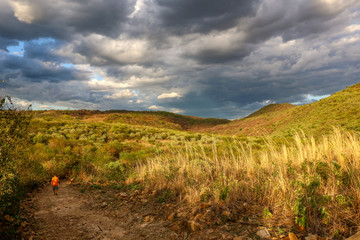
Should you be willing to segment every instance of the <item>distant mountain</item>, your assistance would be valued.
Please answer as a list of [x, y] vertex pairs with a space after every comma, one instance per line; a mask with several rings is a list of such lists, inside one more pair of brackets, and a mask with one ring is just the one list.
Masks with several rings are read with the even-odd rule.
[[340, 126], [348, 130], [360, 131], [360, 83], [359, 83], [318, 101], [307, 105], [297, 106], [288, 103], [278, 104], [271, 104], [257, 111], [245, 118], [233, 121], [230, 123], [214, 126], [207, 131], [220, 134], [253, 135], [262, 135], [266, 134], [283, 135], [291, 134], [295, 130], [301, 129], [312, 134], [325, 133], [331, 130], [333, 126]]

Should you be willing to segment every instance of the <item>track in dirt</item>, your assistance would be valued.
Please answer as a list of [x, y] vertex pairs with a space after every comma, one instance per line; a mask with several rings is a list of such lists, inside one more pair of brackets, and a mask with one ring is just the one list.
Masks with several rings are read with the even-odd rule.
[[34, 208], [33, 214], [35, 221], [35, 239], [155, 239], [170, 239], [174, 238], [174, 233], [162, 226], [164, 223], [144, 224], [142, 215], [138, 213], [132, 213], [128, 205], [113, 206], [111, 200], [114, 200], [114, 195], [104, 193], [100, 196], [91, 192], [88, 194], [83, 194], [77, 188], [70, 185], [68, 181], [59, 185], [58, 195], [54, 196], [50, 185], [47, 185], [39, 190], [34, 196], [31, 201]]
[[244, 202], [235, 202], [229, 207], [217, 203], [209, 204], [188, 205], [180, 202], [175, 199], [164, 199], [164, 192], [153, 191], [149, 189], [133, 190], [111, 186], [93, 184], [89, 185], [73, 185], [68, 182], [62, 182], [59, 187], [58, 195], [54, 196], [49, 183], [31, 193], [22, 205], [22, 214], [26, 224], [21, 229], [23, 239], [40, 240], [79, 240], [93, 239], [112, 240], [122, 239], [126, 240], [137, 239], [179, 239], [184, 240], [189, 239], [258, 239], [257, 232], [264, 227], [260, 225], [261, 213], [259, 206]]

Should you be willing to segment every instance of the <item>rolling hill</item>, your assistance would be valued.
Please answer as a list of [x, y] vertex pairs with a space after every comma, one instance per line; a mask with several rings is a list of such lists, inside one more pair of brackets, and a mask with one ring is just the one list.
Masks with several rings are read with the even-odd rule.
[[302, 130], [313, 134], [326, 133], [331, 130], [333, 126], [339, 126], [347, 130], [360, 131], [360, 83], [359, 83], [318, 101], [310, 104], [299, 106], [287, 103], [277, 104], [271, 104], [264, 107], [244, 118], [232, 121], [225, 119], [207, 118], [203, 118], [188, 116], [162, 111], [139, 111], [117, 110], [100, 111], [82, 110], [63, 110], [35, 111], [35, 118], [47, 121], [70, 121], [93, 122], [119, 123], [144, 126], [198, 132], [231, 135], [260, 136], [268, 134], [277, 135], [290, 135], [296, 130], [302, 129]]
[[199, 129], [207, 129], [220, 124], [225, 124], [230, 122], [230, 120], [224, 119], [208, 118], [204, 118], [188, 116], [167, 112], [161, 111], [139, 111], [117, 110], [97, 111], [99, 110], [50, 110], [46, 111], [35, 111], [35, 118], [47, 121], [63, 121], [65, 122], [70, 121], [93, 122], [120, 123], [134, 125], [147, 126], [179, 130], [188, 130], [195, 131]]
[[360, 131], [360, 83], [335, 93], [328, 97], [307, 105], [297, 106], [286, 103], [280, 104], [272, 104], [265, 107], [242, 119], [235, 120], [230, 123], [215, 126], [209, 129], [209, 132], [221, 134], [252, 135], [258, 136], [267, 134], [280, 135], [289, 134], [295, 130], [301, 129], [306, 132], [314, 134], [321, 133], [326, 133], [331, 130], [333, 126], [339, 126], [347, 130]]

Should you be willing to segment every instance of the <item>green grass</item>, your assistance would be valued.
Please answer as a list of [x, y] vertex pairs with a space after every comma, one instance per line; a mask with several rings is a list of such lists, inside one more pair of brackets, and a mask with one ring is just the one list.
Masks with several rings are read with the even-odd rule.
[[292, 136], [296, 131], [301, 130], [316, 136], [331, 132], [333, 126], [340, 127], [350, 131], [360, 131], [360, 84], [356, 84], [319, 101], [309, 104], [300, 106], [296, 106], [288, 104], [273, 104], [266, 106], [245, 118], [232, 121], [231, 123], [214, 126], [208, 131], [220, 134], [230, 134], [254, 136], [265, 135], [270, 135], [280, 137]]

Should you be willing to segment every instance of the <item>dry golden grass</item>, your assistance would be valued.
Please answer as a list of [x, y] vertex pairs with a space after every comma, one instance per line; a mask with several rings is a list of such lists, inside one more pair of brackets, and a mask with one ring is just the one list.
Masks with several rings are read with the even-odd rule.
[[236, 200], [252, 201], [269, 209], [276, 215], [291, 216], [298, 224], [320, 232], [336, 234], [336, 232], [347, 234], [351, 231], [355, 231], [360, 219], [359, 209], [360, 191], [360, 140], [358, 134], [346, 132], [334, 128], [333, 133], [318, 140], [301, 132], [294, 136], [293, 142], [282, 145], [275, 144], [271, 139], [265, 139], [266, 145], [260, 148], [252, 147], [252, 143], [234, 142], [216, 142], [215, 138], [212, 145], [185, 143], [185, 148], [170, 148], [163, 153], [141, 165], [136, 170], [136, 176], [156, 188], [167, 188], [179, 194], [181, 199], [190, 203], [194, 203], [202, 201], [220, 201], [224, 202]]

